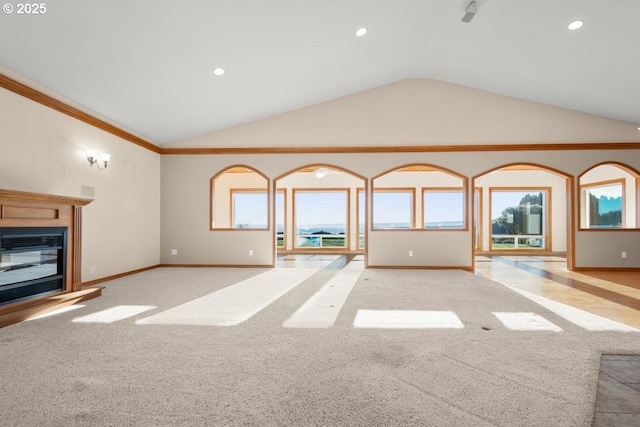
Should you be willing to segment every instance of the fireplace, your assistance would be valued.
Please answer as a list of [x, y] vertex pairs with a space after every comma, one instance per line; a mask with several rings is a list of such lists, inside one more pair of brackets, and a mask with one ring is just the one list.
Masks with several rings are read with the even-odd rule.
[[66, 291], [67, 257], [67, 227], [0, 227], [0, 305], [54, 293]]

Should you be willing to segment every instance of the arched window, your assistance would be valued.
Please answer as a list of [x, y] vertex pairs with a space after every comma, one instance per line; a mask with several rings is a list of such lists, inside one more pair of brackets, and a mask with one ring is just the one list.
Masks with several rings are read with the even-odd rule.
[[580, 195], [580, 228], [591, 230], [614, 229], [631, 229], [638, 228], [639, 208], [637, 195], [639, 179], [639, 174], [631, 168], [617, 163], [603, 163], [593, 167], [582, 174], [579, 179]]
[[466, 211], [465, 207], [466, 193], [466, 178], [443, 168], [424, 164], [416, 164], [401, 167], [382, 174], [373, 180], [372, 216], [373, 220], [372, 228], [377, 230], [386, 229], [466, 230]]
[[269, 229], [269, 214], [268, 179], [256, 170], [246, 166], [239, 165], [227, 168], [211, 178], [211, 229]]

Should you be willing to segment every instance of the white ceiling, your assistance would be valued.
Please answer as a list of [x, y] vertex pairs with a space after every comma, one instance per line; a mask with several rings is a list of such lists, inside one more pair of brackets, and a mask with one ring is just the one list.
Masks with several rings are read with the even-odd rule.
[[[460, 22], [469, 0], [53, 0], [46, 3], [46, 13], [39, 15], [0, 14], [0, 64], [8, 74], [39, 85], [159, 145], [292, 110], [407, 78], [430, 78], [640, 124], [640, 53], [640, 0], [478, 0], [478, 13], [469, 24]], [[577, 18], [586, 23], [579, 31], [568, 31], [568, 23]], [[364, 25], [370, 30], [363, 38], [355, 38], [355, 30]], [[227, 72], [218, 78], [211, 71], [222, 66]]]

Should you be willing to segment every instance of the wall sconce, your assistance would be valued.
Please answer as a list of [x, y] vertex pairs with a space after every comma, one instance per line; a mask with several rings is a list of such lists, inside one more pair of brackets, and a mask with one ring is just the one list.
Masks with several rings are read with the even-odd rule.
[[87, 159], [92, 167], [95, 163], [98, 169], [102, 170], [106, 169], [111, 158], [111, 154], [103, 153], [98, 153], [94, 150], [86, 150]]

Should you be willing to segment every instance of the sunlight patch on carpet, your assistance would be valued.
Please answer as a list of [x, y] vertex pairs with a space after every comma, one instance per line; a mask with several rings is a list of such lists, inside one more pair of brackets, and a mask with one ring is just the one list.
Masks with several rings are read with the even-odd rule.
[[352, 261], [340, 271], [315, 294], [308, 300], [288, 319], [283, 324], [284, 327], [296, 328], [325, 328], [333, 326], [343, 306], [364, 268], [364, 261]]
[[361, 310], [358, 311], [353, 323], [353, 327], [360, 328], [391, 329], [460, 329], [465, 328], [459, 318], [454, 312], [448, 311], [428, 311], [406, 310]]
[[149, 310], [157, 308], [156, 306], [121, 305], [84, 316], [73, 319], [73, 322], [82, 323], [112, 323], [129, 318]]
[[249, 319], [317, 272], [320, 268], [285, 268], [270, 270], [217, 291], [147, 318], [138, 320], [136, 324], [206, 325], [215, 326], [232, 326], [237, 325]]
[[563, 330], [556, 325], [539, 315], [531, 312], [492, 312], [503, 324], [503, 325], [509, 329], [519, 331], [550, 331], [559, 332]]
[[71, 305], [35, 316], [25, 320], [28, 321], [36, 320], [53, 316], [61, 314], [67, 312], [73, 311], [77, 309], [85, 307], [85, 305], [80, 305], [74, 304], [76, 305]]

